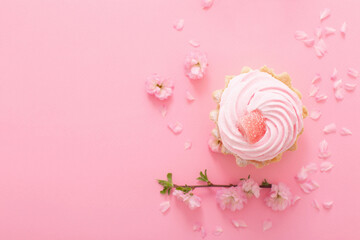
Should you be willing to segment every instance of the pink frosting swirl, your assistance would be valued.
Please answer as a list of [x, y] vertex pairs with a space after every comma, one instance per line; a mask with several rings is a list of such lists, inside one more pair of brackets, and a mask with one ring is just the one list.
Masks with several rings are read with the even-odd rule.
[[[219, 133], [224, 147], [229, 151], [244, 160], [249, 160], [264, 161], [272, 159], [281, 153], [289, 149], [295, 142], [303, 127], [302, 107], [302, 103], [297, 94], [285, 84], [266, 73], [256, 70], [248, 73], [244, 73], [232, 78], [228, 86], [224, 91], [221, 97], [218, 123]], [[256, 109], [262, 113], [266, 120], [266, 131], [264, 136], [256, 143], [250, 144], [239, 131], [236, 125], [240, 117]]]

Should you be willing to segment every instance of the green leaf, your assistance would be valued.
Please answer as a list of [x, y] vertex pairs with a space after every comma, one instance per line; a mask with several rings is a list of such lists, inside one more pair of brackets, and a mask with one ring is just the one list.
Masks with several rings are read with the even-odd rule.
[[266, 179], [264, 179], [261, 184], [263, 186], [270, 186], [270, 182], [269, 184]]
[[209, 183], [208, 177], [207, 174], [207, 169], [205, 169], [204, 174], [201, 170], [200, 173], [200, 177], [197, 178], [197, 180]]
[[180, 187], [176, 187], [176, 190], [179, 190], [185, 192], [183, 193], [187, 193], [191, 191], [193, 189], [190, 187], [186, 187], [188, 186], [183, 187], [179, 186]]
[[250, 173], [248, 176], [248, 179], [250, 179]]
[[167, 176], [168, 181], [172, 186], [172, 173], [168, 173]]

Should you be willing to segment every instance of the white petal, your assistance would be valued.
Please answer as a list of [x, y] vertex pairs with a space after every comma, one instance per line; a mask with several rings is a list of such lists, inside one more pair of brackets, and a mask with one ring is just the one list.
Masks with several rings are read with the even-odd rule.
[[182, 124], [178, 122], [174, 123], [172, 123], [168, 124], [169, 129], [174, 133], [177, 134], [182, 132], [183, 128]]
[[319, 82], [321, 79], [321, 78], [320, 74], [316, 74], [314, 78], [312, 80], [312, 84]]
[[188, 140], [188, 142], [187, 140], [184, 144], [184, 149], [187, 150], [191, 148], [192, 146], [192, 142]]
[[232, 220], [233, 225], [237, 228], [246, 228], [247, 226], [246, 222], [243, 220]]
[[164, 213], [169, 210], [170, 206], [170, 202], [169, 201], [165, 201], [161, 203], [160, 202], [160, 207], [159, 209], [161, 213]]
[[299, 196], [295, 196], [292, 200], [292, 205], [294, 205], [302, 198]]
[[345, 136], [352, 135], [352, 132], [348, 129], [344, 127], [340, 130], [340, 135]]
[[334, 81], [333, 86], [333, 87], [335, 90], [342, 86], [343, 84], [343, 83], [342, 79], [341, 79]]
[[189, 40], [189, 44], [194, 47], [196, 48], [200, 46], [200, 43], [198, 41], [194, 40]]
[[335, 133], [336, 131], [336, 125], [335, 123], [331, 123], [327, 125], [326, 125], [323, 130], [324, 133], [326, 134]]
[[216, 226], [214, 232], [212, 233], [216, 236], [220, 236], [223, 232], [223, 228], [220, 226]]
[[330, 78], [331, 80], [335, 80], [337, 77], [338, 72], [336, 68], [334, 68], [333, 72]]
[[350, 77], [355, 78], [357, 78], [359, 75], [359, 73], [356, 69], [352, 68], [348, 68], [348, 72], [347, 73]]
[[320, 39], [322, 36], [322, 28], [319, 27], [315, 29], [315, 34], [318, 39]]
[[317, 163], [310, 163], [306, 165], [305, 168], [308, 172], [315, 172], [319, 169], [318, 168], [316, 164]]
[[345, 93], [344, 88], [339, 88], [335, 90], [335, 96], [336, 100], [340, 101], [344, 99], [344, 95]]
[[175, 22], [173, 26], [175, 30], [180, 31], [183, 29], [184, 25], [184, 19], [179, 19], [176, 23]]
[[323, 57], [326, 52], [327, 52], [327, 48], [325, 42], [324, 43], [323, 39], [320, 39], [315, 45], [314, 47], [316, 56], [320, 57], [319, 58]]
[[319, 188], [320, 186], [316, 181], [312, 180], [310, 180], [309, 183], [313, 186], [312, 191]]
[[345, 21], [341, 26], [340, 31], [342, 36], [345, 37], [347, 28], [347, 25]]
[[317, 110], [313, 110], [312, 112], [311, 110], [309, 117], [314, 120], [318, 120], [321, 116], [321, 112]]
[[302, 40], [304, 43], [306, 47], [312, 47], [314, 45], [315, 41], [313, 38], [309, 38]]
[[162, 117], [165, 117], [167, 113], [167, 108], [164, 104], [161, 109], [161, 113]]
[[318, 210], [320, 211], [320, 206], [318, 202], [316, 202], [318, 201], [314, 199], [313, 202], [313, 207]]
[[325, 27], [324, 32], [325, 36], [328, 36], [334, 34], [336, 31], [337, 30], [331, 27]]
[[214, 0], [202, 0], [202, 5], [203, 9], [207, 9], [211, 7], [213, 4]]
[[295, 35], [295, 39], [298, 40], [304, 40], [308, 38], [308, 35], [303, 31], [296, 31], [294, 37]]
[[344, 89], [348, 91], [352, 91], [355, 90], [355, 89], [357, 85], [358, 84], [354, 84], [346, 83], [345, 82]]
[[201, 225], [199, 224], [194, 224], [193, 227], [193, 231], [200, 231], [201, 229]]
[[312, 192], [311, 191], [308, 183], [303, 183], [299, 185], [301, 189], [303, 192], [308, 194]]
[[324, 140], [320, 142], [319, 147], [319, 152], [322, 153], [327, 152], [328, 150], [328, 143], [324, 138]]
[[201, 237], [204, 238], [206, 237], [207, 233], [204, 227], [202, 226], [201, 226], [200, 230], [201, 234]]
[[194, 101], [195, 99], [192, 94], [188, 91], [186, 91], [186, 97], [188, 101]]
[[298, 173], [295, 178], [299, 181], [302, 182], [306, 180], [308, 176], [307, 171], [307, 169], [303, 167], [302, 167]]
[[331, 153], [329, 152], [325, 152], [323, 153], [319, 153], [318, 156], [320, 159], [326, 159], [330, 157], [331, 155]]
[[316, 102], [321, 102], [326, 101], [328, 97], [326, 95], [322, 94], [318, 95], [315, 97]]
[[309, 96], [312, 97], [316, 95], [318, 93], [319, 89], [317, 86], [313, 85], [311, 85], [309, 93]]
[[325, 161], [321, 163], [320, 166], [320, 170], [321, 172], [325, 172], [330, 171], [333, 167], [334, 166], [331, 162], [327, 161]]
[[263, 231], [265, 231], [269, 230], [272, 226], [272, 222], [269, 220], [265, 220], [263, 223]]
[[325, 19], [330, 16], [330, 9], [326, 8], [320, 13], [320, 21], [324, 20]]
[[322, 206], [323, 204], [323, 208], [327, 209], [331, 209], [333, 205], [333, 201], [325, 201], [327, 202], [323, 202]]

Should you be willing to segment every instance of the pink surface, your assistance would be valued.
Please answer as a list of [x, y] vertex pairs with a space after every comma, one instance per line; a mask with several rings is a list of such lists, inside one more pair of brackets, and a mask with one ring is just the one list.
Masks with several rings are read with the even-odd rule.
[[[217, 0], [209, 11], [202, 10], [199, 0], [158, 0], [148, 1], [132, 0], [48, 1], [2, 0], [0, 12], [0, 239], [200, 239], [200, 234], [192, 231], [193, 223], [202, 223], [208, 232], [208, 239], [355, 239], [360, 235], [359, 174], [359, 144], [360, 100], [359, 89], [346, 94], [344, 101], [337, 103], [334, 98], [330, 76], [335, 66], [345, 82], [358, 82], [345, 75], [348, 67], [360, 69], [360, 34], [359, 1], [313, 1], [263, 0], [243, 1]], [[237, 74], [245, 64], [255, 68], [267, 64], [278, 72], [289, 71], [295, 86], [304, 93], [304, 102], [309, 110], [319, 109], [324, 113], [319, 121], [305, 120], [305, 133], [301, 138], [297, 152], [286, 153], [282, 161], [261, 169], [237, 167], [232, 157], [209, 153], [207, 142], [213, 124], [208, 118], [209, 111], [215, 107], [211, 97], [212, 91], [222, 87], [225, 74]], [[217, 208], [212, 190], [197, 191], [204, 201], [201, 209], [191, 211], [175, 199], [161, 196], [155, 179], [164, 178], [167, 172], [173, 172], [176, 183], [194, 183], [199, 171], [207, 168], [212, 182], [229, 183], [250, 174], [259, 182], [265, 177], [271, 182], [283, 181], [302, 198], [297, 205], [283, 212], [275, 213], [264, 205], [263, 198], [250, 201], [242, 211], [236, 213], [224, 212]], [[321, 24], [339, 29], [344, 20], [348, 23], [348, 34], [344, 40], [337, 34], [325, 39], [329, 49], [327, 55], [319, 61], [313, 51], [294, 39], [294, 31], [303, 30], [312, 34], [316, 26], [320, 26], [319, 13], [325, 7], [332, 9], [332, 16]], [[318, 144], [324, 138], [328, 140], [334, 169], [329, 173], [317, 173], [312, 176], [321, 187], [310, 195], [303, 194], [293, 178], [300, 168], [308, 162], [322, 162], [317, 158]], [[144, 88], [145, 78], [154, 72], [170, 77], [176, 82], [174, 96], [164, 103], [168, 106], [168, 114], [164, 119], [159, 112], [163, 103], [146, 94]], [[191, 38], [201, 43], [200, 49], [207, 52], [210, 65], [205, 79], [191, 82], [184, 76], [183, 63], [186, 54], [194, 48], [187, 43]], [[321, 91], [329, 96], [327, 102], [320, 104], [307, 96], [311, 80], [316, 73], [322, 74]], [[323, 136], [322, 127], [332, 122], [353, 130], [354, 136], [343, 137], [338, 134]], [[313, 199], [320, 201], [334, 200], [333, 209], [317, 211], [310, 205]], [[185, 127], [178, 137], [169, 131], [166, 124], [179, 120]], [[234, 218], [243, 219], [250, 226], [246, 229], [236, 230], [229, 221]], [[157, 208], [164, 199], [171, 199], [171, 209], [164, 217]], [[171, 25], [180, 18], [185, 18], [185, 26], [182, 32], [175, 31]], [[262, 232], [262, 223], [266, 218], [273, 220], [273, 228], [266, 232]], [[225, 231], [219, 238], [210, 234], [219, 224]], [[197, 98], [192, 104], [185, 99], [187, 89]], [[191, 139], [194, 147], [184, 152], [184, 141]]]

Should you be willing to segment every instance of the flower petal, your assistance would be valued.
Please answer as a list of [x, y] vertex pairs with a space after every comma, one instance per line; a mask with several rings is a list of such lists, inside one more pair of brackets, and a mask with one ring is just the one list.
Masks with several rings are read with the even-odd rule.
[[344, 88], [341, 87], [341, 88], [336, 89], [335, 92], [335, 97], [337, 101], [340, 101], [344, 99], [344, 93], [345, 95]]
[[346, 91], [351, 91], [355, 90], [355, 89], [357, 85], [358, 84], [355, 84], [345, 83], [344, 88]]
[[348, 129], [344, 127], [340, 130], [340, 135], [345, 136], [352, 135], [352, 132]]
[[324, 133], [326, 134], [335, 133], [336, 131], [336, 125], [335, 123], [331, 123], [327, 125], [326, 125], [323, 130]]
[[331, 209], [333, 205], [334, 202], [332, 201], [326, 201], [322, 203], [324, 209]]
[[321, 78], [320, 74], [316, 74], [314, 78], [312, 80], [312, 84], [319, 82], [321, 79]]
[[318, 168], [316, 164], [316, 163], [313, 162], [308, 164], [305, 166], [305, 169], [309, 172], [315, 172], [319, 169]]
[[233, 225], [237, 228], [244, 228], [248, 227], [248, 226], [244, 220], [232, 220]]
[[331, 27], [325, 27], [324, 32], [325, 36], [329, 36], [335, 33], [336, 31], [336, 29]]
[[334, 68], [333, 72], [330, 78], [332, 80], [336, 80], [337, 78], [337, 76], [338, 72], [336, 68]]
[[300, 182], [301, 182], [305, 181], [308, 177], [307, 171], [308, 173], [307, 168], [306, 170], [303, 166], [298, 173], [295, 178]]
[[193, 227], [193, 231], [195, 231], [196, 232], [201, 230], [201, 225], [199, 224], [194, 224]]
[[340, 31], [340, 32], [343, 37], [345, 37], [347, 28], [347, 25], [345, 21], [341, 26]]
[[330, 171], [333, 167], [334, 166], [331, 162], [327, 161], [325, 161], [321, 163], [320, 166], [320, 170], [321, 172], [325, 172]]
[[189, 40], [189, 44], [194, 47], [196, 48], [200, 46], [200, 43], [198, 41], [194, 40]]
[[323, 32], [322, 28], [319, 27], [315, 29], [315, 35], [319, 40], [322, 36], [322, 32]]
[[308, 38], [307, 32], [306, 34], [304, 31], [296, 31], [294, 37], [295, 35], [295, 39], [298, 40], [304, 40]]
[[200, 229], [201, 235], [201, 237], [204, 238], [207, 236], [207, 233], [204, 227], [202, 225]]
[[189, 140], [185, 142], [184, 145], [184, 149], [186, 150], [191, 149], [192, 145], [192, 142]]
[[176, 123], [172, 123], [168, 124], [169, 129], [175, 134], [178, 134], [182, 132], [183, 128], [182, 124], [179, 122], [174, 122]]
[[322, 11], [321, 10], [320, 17], [320, 21], [322, 21], [328, 17], [330, 16], [330, 9], [326, 8]]
[[324, 140], [320, 142], [319, 147], [319, 152], [322, 153], [327, 152], [328, 150], [328, 143], [324, 138]]
[[220, 226], [216, 226], [214, 232], [212, 233], [216, 236], [220, 236], [223, 232], [223, 228]]
[[314, 199], [312, 204], [314, 208], [318, 210], [319, 212], [320, 210], [320, 206], [317, 200]]
[[314, 46], [316, 56], [320, 58], [322, 58], [327, 51], [327, 48], [325, 42], [324, 43], [323, 39], [320, 39]]
[[267, 231], [267, 230], [271, 229], [272, 225], [272, 221], [268, 220], [265, 220], [263, 223], [263, 231]]
[[294, 198], [292, 200], [292, 205], [294, 205], [302, 198], [299, 196], [294, 196]]
[[165, 201], [161, 203], [160, 202], [160, 207], [159, 209], [161, 213], [164, 213], [168, 211], [170, 207], [170, 203], [169, 201]]
[[193, 95], [188, 91], [186, 91], [186, 97], [188, 101], [194, 101], [195, 99]]
[[166, 105], [163, 105], [161, 109], [161, 113], [162, 117], [165, 117], [167, 113], [167, 109]]
[[315, 42], [314, 38], [308, 38], [303, 40], [302, 40], [306, 47], [313, 47], [313, 46]]
[[322, 102], [326, 101], [328, 97], [326, 95], [322, 94], [318, 95], [315, 97], [316, 102]]
[[311, 110], [309, 117], [313, 120], [318, 120], [321, 116], [322, 113], [321, 112], [317, 110], [313, 110], [312, 112]]
[[180, 31], [184, 28], [184, 19], [179, 19], [176, 23], [175, 22], [173, 26], [175, 30]]
[[333, 87], [335, 90], [341, 87], [342, 87], [343, 83], [342, 79], [341, 79], [334, 81], [333, 86]]
[[213, 4], [214, 0], [202, 0], [202, 5], [203, 9], [209, 9]]
[[315, 86], [316, 85], [311, 85], [309, 93], [310, 98], [311, 97], [315, 96], [318, 92], [319, 91], [319, 87]]
[[348, 68], [348, 73], [347, 71], [348, 76], [349, 76], [353, 78], [357, 78], [359, 75], [359, 73], [356, 69], [352, 68]]

